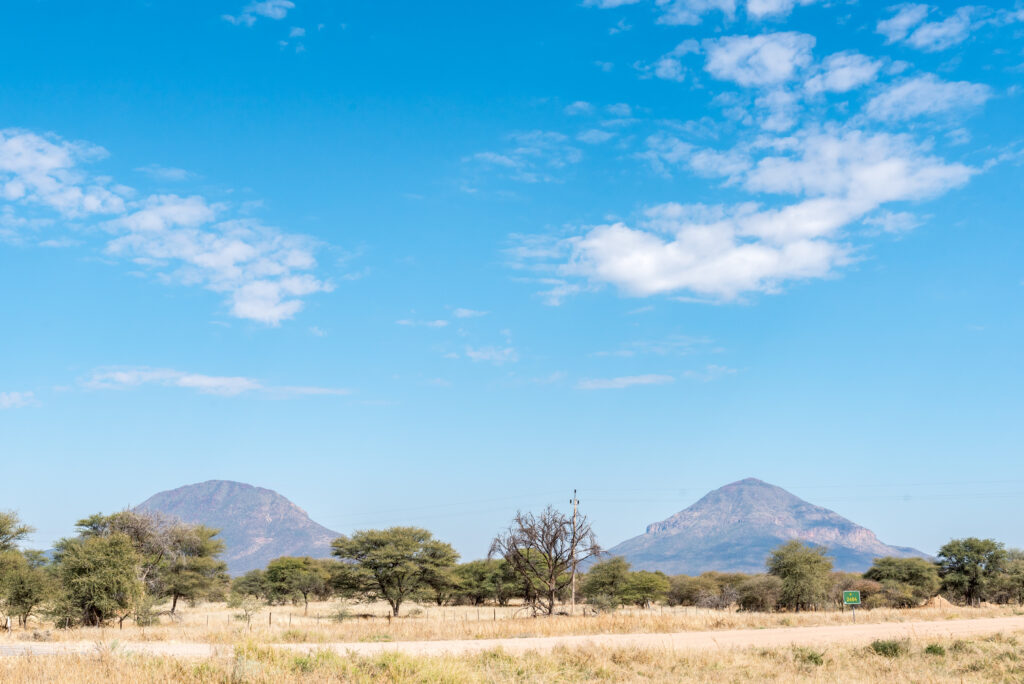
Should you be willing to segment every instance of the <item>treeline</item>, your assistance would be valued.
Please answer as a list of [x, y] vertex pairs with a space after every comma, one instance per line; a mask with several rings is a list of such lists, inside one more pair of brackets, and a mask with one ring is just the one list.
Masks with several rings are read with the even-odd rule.
[[628, 605], [646, 608], [655, 603], [753, 611], [821, 609], [841, 604], [842, 591], [860, 590], [863, 608], [919, 606], [940, 594], [957, 604], [1024, 603], [1024, 553], [990, 539], [954, 539], [940, 549], [935, 562], [920, 558], [878, 558], [865, 574], [835, 572], [826, 549], [792, 541], [775, 549], [766, 560], [766, 573], [754, 574], [709, 572], [695, 577], [632, 569], [623, 557], [598, 560], [602, 553], [585, 515], [574, 520], [550, 507], [538, 514], [518, 513], [507, 529], [494, 537], [487, 559], [461, 563], [454, 548], [422, 528], [406, 527], [361, 531], [333, 540], [331, 560], [284, 556], [232, 580], [219, 556], [225, 550], [216, 530], [150, 513], [129, 510], [105, 516], [98, 514], [77, 522], [75, 536], [59, 540], [51, 554], [18, 548], [32, 530], [12, 513], [0, 514], [0, 627], [10, 617], [25, 626], [31, 616], [49, 618], [57, 627], [94, 626], [131, 620], [140, 626], [154, 623], [162, 615], [174, 616], [180, 602], [227, 601], [247, 620], [264, 605], [295, 603], [341, 598], [387, 602], [396, 617], [405, 602], [430, 602], [439, 605], [522, 605], [536, 613], [558, 613], [577, 587], [577, 599], [598, 612]]

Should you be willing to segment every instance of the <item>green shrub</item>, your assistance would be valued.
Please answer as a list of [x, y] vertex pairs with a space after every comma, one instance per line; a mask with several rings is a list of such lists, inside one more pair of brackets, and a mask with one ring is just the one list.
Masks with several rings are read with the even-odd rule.
[[925, 653], [929, 655], [940, 656], [946, 656], [946, 649], [942, 645], [938, 644], [929, 644], [924, 650]]
[[891, 640], [877, 640], [872, 643], [870, 647], [876, 654], [891, 658], [895, 658], [905, 654], [907, 650], [907, 645], [905, 641]]
[[804, 647], [794, 647], [793, 652], [795, 660], [800, 663], [817, 666], [822, 666], [824, 663], [824, 653], [815, 651], [812, 649]]

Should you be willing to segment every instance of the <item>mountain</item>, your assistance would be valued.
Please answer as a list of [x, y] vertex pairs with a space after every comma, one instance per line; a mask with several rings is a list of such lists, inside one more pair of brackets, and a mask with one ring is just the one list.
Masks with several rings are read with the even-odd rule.
[[862, 572], [871, 566], [874, 558], [884, 556], [911, 557], [929, 557], [913, 548], [889, 546], [881, 542], [874, 533], [829, 510], [809, 503], [778, 487], [753, 478], [748, 478], [722, 487], [709, 493], [693, 505], [663, 521], [649, 525], [644, 534], [625, 541], [610, 549], [609, 554], [624, 556], [636, 569], [661, 570], [667, 573], [696, 575], [706, 571], [757, 573], [765, 571], [765, 559], [773, 548], [793, 538], [828, 548], [836, 570]]
[[253, 569], [263, 568], [270, 560], [282, 556], [329, 557], [330, 542], [341, 535], [311, 520], [306, 512], [283, 496], [271, 490], [231, 481], [212, 480], [157, 493], [139, 505], [138, 509], [171, 515], [188, 523], [201, 524], [221, 530], [220, 536], [227, 547], [222, 559], [226, 561], [231, 575], [238, 575]]

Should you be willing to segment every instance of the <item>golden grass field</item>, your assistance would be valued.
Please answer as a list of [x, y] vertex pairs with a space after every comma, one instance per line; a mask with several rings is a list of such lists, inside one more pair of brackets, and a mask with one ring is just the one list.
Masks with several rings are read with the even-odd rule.
[[[0, 651], [30, 642], [89, 642], [90, 653], [83, 655], [0, 656], [0, 682], [297, 682], [330, 681], [379, 682], [497, 682], [674, 681], [743, 682], [778, 681], [906, 682], [989, 681], [1024, 682], [1024, 632], [963, 639], [938, 638], [900, 641], [902, 653], [883, 656], [863, 645], [670, 651], [657, 648], [619, 648], [586, 646], [512, 655], [499, 649], [474, 654], [417, 656], [394, 653], [362, 656], [344, 655], [315, 644], [653, 633], [836, 625], [849, 623], [852, 615], [838, 611], [764, 614], [667, 607], [592, 615], [532, 617], [520, 608], [493, 608], [409, 606], [409, 616], [388, 620], [384, 605], [312, 603], [306, 616], [300, 606], [265, 607], [248, 625], [235, 617], [237, 611], [219, 603], [180, 608], [176, 619], [163, 618], [160, 625], [144, 628], [134, 626], [59, 630], [40, 623], [0, 636]], [[857, 624], [953, 620], [1024, 615], [1022, 607], [948, 608], [858, 610]], [[191, 659], [124, 653], [119, 642], [188, 642], [216, 645], [222, 657]], [[313, 644], [309, 652], [273, 648], [272, 644]], [[939, 645], [945, 654], [925, 653], [931, 643]], [[343, 608], [349, 616], [339, 621], [334, 618]]]
[[941, 639], [899, 641], [896, 653], [880, 654], [868, 646], [811, 648], [740, 649], [683, 653], [651, 649], [559, 649], [550, 653], [512, 656], [497, 650], [473, 655], [420, 657], [391, 653], [368, 657], [347, 657], [323, 650], [298, 655], [255, 644], [236, 645], [232, 657], [195, 661], [166, 658], [118, 655], [115, 651], [99, 649], [95, 655], [0, 658], [0, 681], [18, 684], [29, 682], [250, 682], [254, 683], [329, 682], [590, 682], [594, 681], [711, 682], [1014, 682], [1024, 681], [1024, 633], [963, 640]]
[[[680, 607], [654, 607], [648, 610], [621, 609], [613, 613], [585, 616], [581, 605], [576, 616], [533, 617], [521, 607], [443, 607], [416, 605], [402, 606], [403, 618], [388, 619], [386, 604], [353, 604], [334, 601], [309, 604], [308, 615], [303, 615], [303, 606], [284, 605], [265, 607], [247, 624], [236, 617], [238, 611], [221, 604], [202, 604], [194, 607], [180, 606], [175, 620], [163, 616], [159, 625], [140, 628], [127, 621], [122, 630], [115, 626], [56, 630], [43, 623], [31, 622], [27, 630], [16, 630], [8, 636], [0, 635], [0, 644], [36, 639], [59, 641], [177, 641], [221, 644], [252, 643], [309, 643], [511, 638], [603, 634], [652, 633], [845, 624], [851, 621], [850, 612], [750, 613]], [[857, 623], [956, 619], [1024, 615], [1023, 607], [1000, 606], [983, 608], [950, 607], [946, 608], [884, 609], [857, 611]], [[339, 621], [336, 616], [343, 611], [349, 615]]]

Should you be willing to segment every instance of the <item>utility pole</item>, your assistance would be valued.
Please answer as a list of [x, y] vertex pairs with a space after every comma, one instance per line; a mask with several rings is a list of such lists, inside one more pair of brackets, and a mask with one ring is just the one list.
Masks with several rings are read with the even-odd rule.
[[570, 502], [573, 506], [571, 547], [571, 615], [575, 615], [576, 593], [576, 578], [577, 568], [576, 557], [577, 535], [577, 516], [579, 501], [577, 497], [577, 492], [574, 488], [573, 496]]

